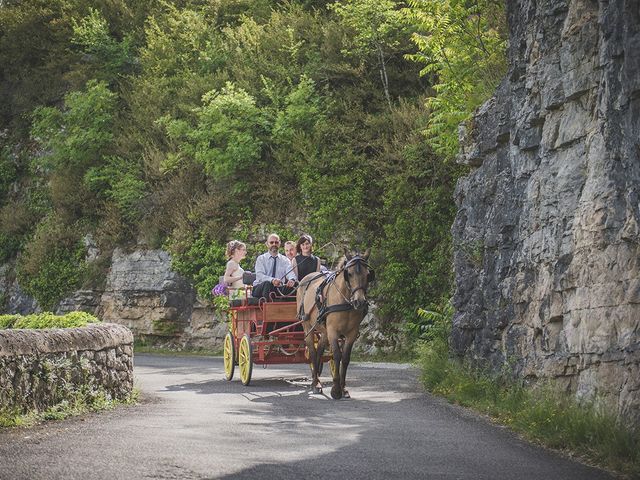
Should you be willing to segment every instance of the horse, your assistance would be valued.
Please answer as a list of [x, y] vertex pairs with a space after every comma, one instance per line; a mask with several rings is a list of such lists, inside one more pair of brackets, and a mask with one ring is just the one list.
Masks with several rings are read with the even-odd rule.
[[[359, 334], [360, 325], [367, 311], [368, 303], [366, 296], [369, 283], [374, 279], [374, 272], [367, 262], [370, 252], [368, 248], [363, 255], [357, 253], [353, 255], [345, 250], [345, 256], [341, 259], [336, 272], [328, 275], [321, 273], [310, 273], [301, 280], [296, 295], [298, 319], [302, 321], [305, 334], [305, 342], [309, 352], [312, 372], [312, 388], [314, 393], [322, 393], [322, 384], [319, 379], [322, 368], [322, 355], [328, 343], [333, 356], [334, 366], [332, 370], [333, 384], [330, 395], [335, 399], [351, 398], [345, 387], [345, 380], [353, 345]], [[316, 332], [320, 334], [316, 345]]]

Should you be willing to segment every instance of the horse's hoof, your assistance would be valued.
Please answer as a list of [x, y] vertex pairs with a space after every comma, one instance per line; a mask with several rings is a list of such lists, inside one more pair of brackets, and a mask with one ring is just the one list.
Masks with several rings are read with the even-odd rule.
[[313, 389], [313, 393], [316, 394], [322, 394], [322, 387], [314, 386]]
[[341, 398], [342, 396], [342, 390], [339, 388], [333, 387], [331, 391], [331, 394], [332, 398], [336, 400]]
[[346, 390], [344, 390], [343, 393], [342, 398], [349, 399], [351, 398], [349, 392]]

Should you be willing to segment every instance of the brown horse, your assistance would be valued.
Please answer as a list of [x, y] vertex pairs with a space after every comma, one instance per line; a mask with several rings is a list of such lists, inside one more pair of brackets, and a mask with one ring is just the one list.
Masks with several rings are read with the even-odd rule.
[[[322, 368], [322, 355], [328, 343], [332, 351], [334, 364], [331, 396], [335, 399], [351, 397], [345, 388], [346, 373], [350, 360], [352, 347], [359, 334], [360, 325], [366, 313], [368, 302], [366, 297], [368, 285], [373, 279], [373, 271], [367, 262], [369, 249], [362, 256], [358, 254], [352, 255], [345, 251], [345, 256], [341, 261], [336, 272], [329, 275], [314, 273], [307, 275], [300, 283], [297, 293], [297, 305], [299, 318], [303, 321], [305, 340], [310, 356], [313, 377], [312, 386], [314, 393], [322, 393], [322, 385], [319, 378]], [[320, 336], [316, 345], [316, 331]]]

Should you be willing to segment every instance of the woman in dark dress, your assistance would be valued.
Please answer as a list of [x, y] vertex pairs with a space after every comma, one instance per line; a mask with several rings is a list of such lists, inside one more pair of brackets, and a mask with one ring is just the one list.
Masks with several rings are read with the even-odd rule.
[[311, 273], [320, 271], [320, 259], [311, 253], [312, 251], [313, 240], [310, 235], [303, 234], [298, 240], [296, 244], [296, 250], [297, 254], [292, 261], [292, 266], [297, 279], [300, 281], [307, 275]]

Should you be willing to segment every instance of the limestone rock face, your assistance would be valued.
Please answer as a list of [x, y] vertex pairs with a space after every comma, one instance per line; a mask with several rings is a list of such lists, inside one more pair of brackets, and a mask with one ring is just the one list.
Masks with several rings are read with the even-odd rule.
[[[223, 319], [208, 305], [197, 300], [195, 291], [189, 281], [171, 269], [171, 259], [167, 252], [160, 250], [137, 250], [128, 254], [117, 248], [113, 253], [111, 266], [107, 279], [105, 290], [100, 299], [95, 313], [104, 321], [122, 324], [130, 328], [136, 337], [146, 337], [155, 343], [165, 344], [173, 346], [211, 348], [220, 345], [225, 333], [226, 326]], [[81, 291], [66, 301], [73, 304], [73, 298], [83, 295]], [[77, 309], [82, 309], [82, 305], [73, 305]]]
[[517, 374], [528, 379], [553, 378], [581, 398], [600, 398], [617, 409], [618, 414], [640, 424], [640, 53], [640, 9], [638, 2], [579, 0], [517, 0], [507, 3], [510, 28], [509, 73], [494, 97], [479, 110], [469, 126], [461, 130], [462, 150], [459, 161], [477, 168], [458, 183], [455, 195], [458, 211], [454, 225], [456, 288], [454, 303], [456, 310], [451, 341], [454, 352], [497, 369], [509, 364]]
[[0, 305], [6, 312], [21, 314], [26, 314], [40, 311], [39, 307], [34, 299], [22, 291], [15, 277], [15, 266], [11, 263], [0, 265]]

